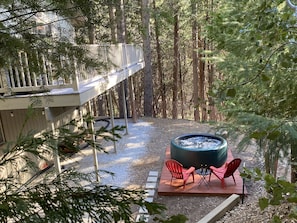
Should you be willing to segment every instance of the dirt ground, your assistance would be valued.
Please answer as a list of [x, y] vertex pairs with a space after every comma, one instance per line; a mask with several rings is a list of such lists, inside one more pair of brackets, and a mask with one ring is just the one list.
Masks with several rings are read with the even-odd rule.
[[[161, 173], [165, 155], [165, 149], [169, 146], [171, 139], [183, 134], [190, 133], [197, 133], [214, 132], [208, 124], [200, 124], [195, 121], [148, 118], [141, 118], [135, 124], [129, 121], [128, 130], [128, 134], [124, 134], [122, 138], [116, 144], [116, 149], [112, 143], [105, 144], [105, 148], [109, 151], [109, 154], [98, 154], [99, 165], [99, 169], [107, 170], [115, 173], [114, 177], [102, 173], [100, 181], [104, 184], [112, 184], [118, 186], [129, 188], [144, 188], [149, 171], [157, 171]], [[162, 203], [167, 207], [167, 211], [163, 214], [169, 216], [179, 214], [184, 214], [188, 219], [188, 223], [193, 223], [197, 222], [226, 199], [226, 197], [212, 196], [160, 196], [155, 193], [154, 202]], [[256, 203], [259, 196], [263, 195], [264, 191], [262, 182], [248, 182], [247, 180], [246, 185], [249, 195], [245, 197], [243, 204], [241, 203], [218, 222], [235, 222], [240, 223], [247, 222], [269, 222], [275, 210], [270, 210], [266, 212], [261, 212]], [[245, 151], [239, 152], [235, 147], [236, 143], [231, 141], [227, 138], [229, 150], [231, 149], [234, 157], [240, 157], [247, 168], [259, 167], [263, 167], [263, 163], [256, 152], [256, 149], [252, 147]], [[92, 152], [88, 149], [79, 154], [74, 163], [83, 171], [89, 172], [93, 170], [92, 162]], [[116, 120], [115, 125], [125, 125], [124, 120]], [[73, 162], [65, 165], [73, 165]]]

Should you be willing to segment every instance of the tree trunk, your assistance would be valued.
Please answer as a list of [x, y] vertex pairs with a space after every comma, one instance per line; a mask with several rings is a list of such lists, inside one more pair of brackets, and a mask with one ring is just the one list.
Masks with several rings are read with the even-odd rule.
[[[157, 69], [159, 76], [159, 82], [161, 98], [161, 108], [162, 118], [167, 118], [167, 111], [166, 92], [166, 86], [164, 82], [164, 75], [162, 67], [162, 60], [161, 47], [159, 39], [159, 24], [156, 16], [154, 17], [155, 25], [155, 29], [156, 43], [157, 61]], [[156, 11], [156, 9], [155, 0], [153, 2], [153, 6], [155, 13]]]
[[137, 85], [137, 88], [134, 89], [135, 94], [135, 101], [136, 115], [138, 116], [144, 113], [142, 111], [144, 101], [143, 98], [144, 93], [143, 80], [141, 76], [134, 76], [136, 75], [132, 76], [132, 81], [133, 79], [134, 86]]
[[142, 0], [142, 14], [143, 36], [143, 41], [144, 59], [145, 63], [144, 74], [144, 116], [152, 117], [153, 111], [153, 82], [152, 77], [151, 56], [150, 35], [150, 21], [149, 4], [149, 0]]
[[[203, 59], [203, 54], [201, 53], [199, 53], [199, 97], [201, 112], [201, 121], [206, 121], [207, 119], [207, 112], [205, 96], [205, 63]], [[200, 50], [204, 50], [204, 41], [202, 37], [201, 36], [201, 28], [202, 27], [198, 26], [198, 47]]]
[[[213, 98], [212, 97], [209, 93], [208, 95], [209, 107], [210, 112], [209, 116], [210, 114], [210, 120], [215, 121], [217, 121], [216, 113], [216, 109]], [[214, 65], [209, 63], [208, 61], [209, 64], [208, 69], [209, 67], [208, 72], [208, 80], [209, 86], [208, 91], [211, 91], [214, 79]]]
[[[192, 61], [193, 77], [193, 101], [192, 99], [194, 110], [194, 120], [196, 121], [200, 121], [199, 104], [199, 92], [198, 71], [198, 41], [197, 37], [198, 27], [197, 20], [195, 19], [193, 19], [192, 28], [192, 57], [193, 63]], [[197, 4], [195, 0], [192, 0], [192, 17], [195, 18], [196, 18], [197, 10]]]
[[112, 43], [116, 43], [116, 33], [115, 18], [115, 11], [116, 11], [113, 5], [111, 4], [108, 5], [109, 13], [109, 19], [110, 27], [111, 41]]
[[137, 120], [136, 103], [135, 95], [134, 92], [134, 88], [133, 77], [131, 77], [127, 80], [129, 80], [129, 99], [131, 108], [132, 118], [133, 122], [136, 122]]
[[[179, 60], [179, 85], [178, 85], [180, 89], [179, 88], [180, 96], [179, 94], [180, 98], [180, 108], [181, 118], [183, 119], [185, 118], [184, 113], [184, 92], [183, 88], [184, 82], [183, 76], [185, 75], [182, 74], [181, 57], [181, 53], [179, 53], [178, 62]], [[184, 60], [182, 61], [185, 61], [185, 57]], [[183, 55], [185, 55], [184, 53]]]
[[291, 182], [294, 183], [297, 181], [297, 145], [292, 144], [291, 147]]
[[[125, 31], [125, 23], [124, 4], [124, 0], [118, 0], [116, 6], [116, 13], [117, 33], [117, 39], [118, 43], [125, 43], [126, 34]], [[127, 89], [127, 80], [123, 81], [119, 84], [117, 89], [118, 97], [119, 113], [119, 117], [122, 118], [124, 117], [124, 107], [123, 103], [126, 103], [126, 100], [124, 101], [125, 94], [124, 96], [123, 93], [123, 87], [126, 95]]]
[[173, 86], [172, 91], [173, 89], [172, 106], [172, 117], [173, 119], [177, 119], [178, 117], [178, 87], [179, 63], [179, 19], [178, 15], [179, 11], [178, 6], [174, 7], [174, 53], [173, 72]]
[[[91, 16], [89, 16], [88, 19], [88, 24], [87, 22], [88, 30], [88, 34], [89, 44], [94, 44], [95, 42], [95, 27], [94, 22]], [[90, 115], [94, 116], [98, 116], [98, 112], [97, 103], [96, 104], [97, 100], [96, 98], [93, 98], [91, 101], [92, 114]], [[93, 9], [91, 7], [90, 11], [92, 12]]]
[[124, 20], [125, 22], [124, 15], [124, 4], [123, 0], [117, 0], [116, 9], [116, 15], [117, 33], [117, 42], [120, 43], [125, 43], [125, 25]]

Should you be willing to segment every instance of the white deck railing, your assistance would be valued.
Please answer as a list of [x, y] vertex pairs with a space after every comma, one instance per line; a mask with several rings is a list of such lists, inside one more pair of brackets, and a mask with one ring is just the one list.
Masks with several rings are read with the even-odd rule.
[[[26, 52], [20, 52], [18, 56], [18, 61], [13, 63], [8, 60], [8, 66], [0, 68], [0, 94], [10, 95], [14, 93], [28, 93], [45, 91], [57, 88], [72, 88], [75, 90], [79, 90], [80, 84], [89, 82], [97, 78], [108, 75], [117, 71], [127, 68], [132, 65], [143, 61], [143, 52], [141, 48], [137, 46], [129, 44], [119, 44], [115, 45], [84, 45], [90, 52], [92, 58], [97, 59], [102, 63], [101, 69], [88, 68], [84, 65], [77, 65], [76, 58], [66, 58], [61, 56], [58, 58], [60, 63], [59, 68], [53, 66], [53, 64], [43, 55], [36, 55], [37, 60], [32, 60], [31, 62]], [[70, 71], [74, 73], [69, 76], [57, 74], [57, 71], [66, 73]], [[30, 69], [29, 63], [34, 63], [34, 69]]]

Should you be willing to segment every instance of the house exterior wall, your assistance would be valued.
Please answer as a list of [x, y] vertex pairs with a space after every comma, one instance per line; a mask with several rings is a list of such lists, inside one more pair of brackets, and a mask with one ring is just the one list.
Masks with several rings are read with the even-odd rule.
[[23, 129], [22, 134], [25, 134], [33, 130], [37, 134], [43, 131], [51, 131], [51, 127], [50, 125], [53, 121], [55, 128], [57, 128], [68, 123], [72, 120], [79, 117], [79, 112], [77, 108], [71, 107], [61, 107], [57, 108], [51, 108], [52, 121], [47, 119], [44, 109], [34, 109], [34, 116], [30, 117], [26, 122], [26, 117], [28, 113], [28, 109], [10, 110], [0, 111], [0, 115], [2, 124], [3, 136], [5, 142], [11, 142], [15, 141], [17, 136], [19, 135], [21, 130]]
[[[71, 120], [76, 119], [81, 120], [81, 116], [87, 112], [86, 106], [79, 107], [62, 107], [46, 109], [34, 109], [34, 116], [30, 117], [26, 122], [26, 117], [28, 114], [28, 109], [8, 110], [0, 111], [0, 126], [2, 126], [0, 130], [3, 129], [3, 136], [4, 142], [15, 142], [21, 130], [23, 135], [34, 130], [34, 134], [37, 135], [44, 131], [52, 131], [52, 123], [55, 129], [70, 122]], [[8, 162], [3, 166], [0, 167], [0, 179], [5, 178], [12, 174], [18, 183], [25, 183], [36, 173], [36, 169], [29, 169], [25, 171], [20, 175], [16, 174], [24, 168], [26, 168], [27, 164], [21, 157], [23, 156], [30, 157], [32, 162], [36, 163], [37, 167], [41, 170], [45, 168], [53, 162], [53, 154], [49, 150], [45, 149], [43, 155], [47, 159], [45, 160], [38, 158], [31, 154], [27, 153], [23, 153], [19, 155], [21, 159], [17, 159], [12, 162]], [[2, 154], [5, 150], [9, 144], [1, 143], [0, 146], [0, 154]], [[48, 120], [49, 116], [46, 112], [50, 112], [51, 120]], [[74, 131], [78, 130], [75, 126], [70, 130]], [[82, 121], [80, 124], [84, 124]]]
[[24, 124], [25, 122], [27, 111], [26, 109], [21, 109], [19, 110], [10, 110], [0, 111], [1, 115], [3, 130], [5, 141], [9, 142], [14, 141], [16, 140], [16, 136], [20, 134], [20, 132], [23, 128], [23, 133], [25, 134], [28, 132], [33, 130], [37, 132], [41, 130], [46, 128], [46, 122], [44, 114], [41, 109], [36, 109], [35, 112], [35, 116], [31, 118]]

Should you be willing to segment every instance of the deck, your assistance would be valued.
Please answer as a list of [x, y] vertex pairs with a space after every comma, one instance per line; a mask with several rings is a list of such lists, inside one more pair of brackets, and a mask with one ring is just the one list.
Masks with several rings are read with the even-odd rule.
[[[201, 178], [198, 174], [195, 173], [194, 184], [190, 176], [188, 180], [184, 190], [183, 188], [181, 180], [172, 179], [172, 184], [170, 183], [171, 179], [171, 175], [164, 163], [162, 170], [158, 187], [158, 195], [169, 196], [181, 195], [198, 196], [228, 196], [232, 194], [237, 194], [241, 195], [244, 194], [248, 194], [248, 193], [243, 183], [239, 170], [236, 170], [234, 175], [236, 183], [235, 185], [232, 177], [226, 178], [225, 183], [226, 187], [222, 188], [220, 180], [216, 176], [212, 175], [210, 180], [208, 183], [209, 176], [206, 177], [208, 184], [204, 182], [200, 182]], [[232, 152], [228, 149], [228, 155], [227, 162], [232, 160], [233, 158]], [[170, 150], [169, 146], [166, 150], [166, 155], [165, 160], [170, 159]]]

